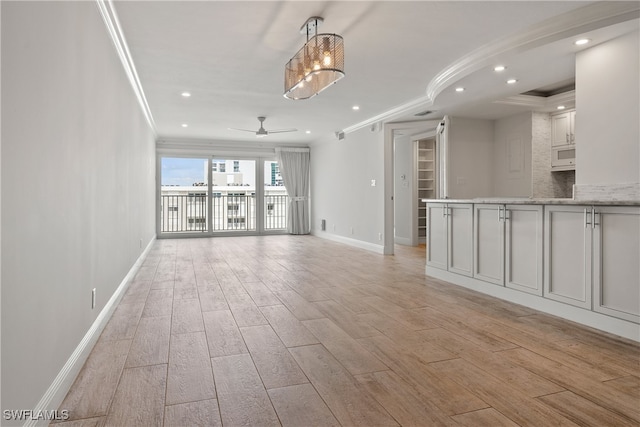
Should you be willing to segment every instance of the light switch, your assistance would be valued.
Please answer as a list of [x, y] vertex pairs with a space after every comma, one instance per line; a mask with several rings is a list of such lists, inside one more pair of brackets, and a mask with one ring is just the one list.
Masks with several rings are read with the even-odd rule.
[[376, 186], [376, 181], [377, 180], [373, 179], [371, 181], [371, 186], [374, 187]]

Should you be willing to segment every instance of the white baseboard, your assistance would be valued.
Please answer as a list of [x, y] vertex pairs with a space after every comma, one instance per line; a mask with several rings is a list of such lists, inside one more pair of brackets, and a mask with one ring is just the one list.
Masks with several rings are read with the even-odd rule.
[[395, 244], [398, 244], [408, 246], [414, 246], [414, 244], [411, 238], [408, 238], [395, 236], [394, 241]]
[[427, 266], [425, 270], [425, 275], [486, 294], [504, 300], [518, 304], [546, 313], [613, 334], [635, 341], [640, 341], [640, 325], [635, 323], [548, 299], [543, 297], [500, 286], [470, 277], [464, 276], [444, 270]]
[[[134, 278], [156, 239], [155, 235], [133, 265], [116, 290], [99, 314], [87, 332], [34, 409], [34, 413], [38, 413], [52, 410], [51, 408], [59, 408], [101, 334], [127, 289], [130, 282]], [[29, 420], [23, 426], [30, 426], [49, 425], [49, 420]]]
[[311, 230], [311, 234], [317, 237], [341, 243], [380, 254], [384, 254], [384, 246], [342, 236], [321, 231], [315, 230]]

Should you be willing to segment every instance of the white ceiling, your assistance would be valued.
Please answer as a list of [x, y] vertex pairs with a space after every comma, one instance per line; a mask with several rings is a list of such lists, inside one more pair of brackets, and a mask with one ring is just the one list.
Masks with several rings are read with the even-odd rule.
[[[482, 118], [498, 118], [531, 109], [530, 105], [492, 102], [574, 78], [574, 55], [580, 48], [571, 43], [580, 36], [588, 36], [594, 45], [638, 28], [639, 1], [600, 4], [574, 1], [478, 1], [464, 2], [442, 1], [254, 1], [115, 1], [115, 8], [153, 118], [159, 139], [197, 139], [227, 141], [256, 141], [255, 135], [227, 128], [258, 129], [257, 116], [266, 116], [265, 129], [298, 128], [298, 132], [268, 135], [269, 141], [305, 143], [311, 144], [338, 131], [356, 129], [381, 120], [419, 120], [413, 114], [426, 110], [437, 111], [422, 119], [432, 119], [451, 114]], [[345, 78], [315, 97], [307, 100], [293, 101], [283, 97], [284, 65], [306, 41], [299, 29], [311, 15], [324, 17], [318, 32], [339, 33], [345, 40]], [[508, 70], [499, 74], [491, 70], [498, 62], [506, 65]], [[511, 76], [519, 80], [515, 85], [506, 85], [505, 80]], [[458, 94], [452, 89], [460, 85], [467, 89]], [[193, 96], [183, 99], [182, 91], [189, 91]], [[353, 111], [352, 105], [359, 105], [361, 110]]]

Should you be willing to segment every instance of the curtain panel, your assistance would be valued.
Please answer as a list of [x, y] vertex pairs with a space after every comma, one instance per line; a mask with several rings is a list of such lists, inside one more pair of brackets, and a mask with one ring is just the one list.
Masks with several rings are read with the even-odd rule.
[[289, 196], [288, 216], [287, 231], [291, 234], [310, 234], [309, 201], [309, 176], [310, 154], [309, 148], [299, 148], [279, 147], [275, 150], [284, 185]]

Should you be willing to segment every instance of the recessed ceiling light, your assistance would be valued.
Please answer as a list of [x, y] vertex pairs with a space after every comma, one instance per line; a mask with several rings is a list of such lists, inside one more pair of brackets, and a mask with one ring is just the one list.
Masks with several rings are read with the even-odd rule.
[[494, 67], [494, 71], [498, 72], [503, 71], [507, 68], [503, 65], [499, 65]]
[[564, 110], [566, 107], [564, 105], [560, 105], [556, 107], [558, 108], [556, 109], [560, 110]]
[[575, 45], [584, 45], [590, 42], [590, 39], [584, 38], [585, 39], [580, 39], [574, 42]]
[[351, 108], [354, 110], [358, 110], [361, 108], [357, 105], [355, 105]]
[[454, 90], [457, 92], [462, 92], [466, 89], [463, 87], [458, 87]]
[[309, 130], [308, 130], [304, 133], [309, 134], [312, 132]]
[[181, 96], [187, 98], [191, 96], [191, 93], [189, 92], [185, 92], [187, 91], [183, 92], [182, 91]]
[[184, 123], [180, 126], [182, 126], [184, 128], [188, 127], [188, 124]]
[[517, 81], [517, 79], [510, 79], [505, 83], [510, 84], [515, 84]]

